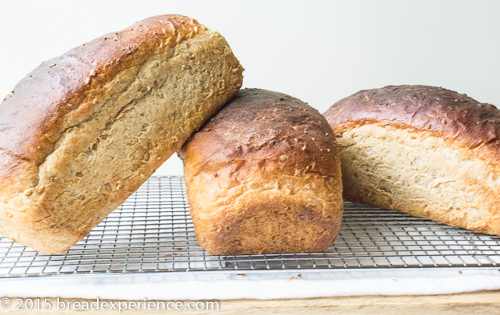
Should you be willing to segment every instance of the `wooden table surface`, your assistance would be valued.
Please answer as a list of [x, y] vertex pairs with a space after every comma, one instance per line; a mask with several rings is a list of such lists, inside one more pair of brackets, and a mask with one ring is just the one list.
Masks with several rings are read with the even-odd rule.
[[[219, 311], [123, 311], [122, 314], [137, 314], [156, 313], [177, 314], [181, 313], [190, 314], [207, 314], [211, 313], [224, 314], [356, 314], [368, 314], [373, 315], [380, 314], [389, 315], [396, 314], [400, 315], [413, 314], [451, 314], [455, 315], [466, 314], [479, 314], [486, 315], [500, 314], [500, 291], [483, 291], [472, 293], [426, 296], [373, 296], [339, 297], [303, 299], [268, 300], [225, 300], [219, 301], [221, 307]], [[12, 307], [8, 310], [0, 310], [0, 313], [13, 314], [69, 314], [78, 312], [82, 314], [118, 314], [118, 311], [59, 311], [55, 308], [49, 311], [40, 312], [30, 311], [19, 311]], [[75, 299], [60, 299], [65, 302], [86, 301], [90, 303], [95, 300]], [[15, 302], [15, 297], [10, 299]]]

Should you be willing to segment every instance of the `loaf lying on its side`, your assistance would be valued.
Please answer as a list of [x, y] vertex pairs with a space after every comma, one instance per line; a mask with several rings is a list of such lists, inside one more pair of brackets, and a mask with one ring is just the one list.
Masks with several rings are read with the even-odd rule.
[[198, 240], [202, 247], [211, 254], [230, 255], [245, 254], [312, 252], [322, 251], [332, 244], [339, 231], [343, 208], [340, 168], [338, 152], [332, 130], [324, 118], [307, 104], [285, 94], [255, 89], [247, 89], [242, 91], [184, 145], [180, 153], [184, 161], [186, 183], [188, 191], [188, 198]]
[[464, 95], [438, 87], [420, 86], [390, 86], [376, 90], [361, 91], [334, 104], [324, 115], [335, 132], [340, 148], [344, 193], [344, 199], [397, 210], [448, 224], [486, 233], [500, 235], [500, 170], [498, 166], [500, 159], [500, 111], [492, 105], [480, 103]]
[[189, 18], [176, 15], [166, 15], [146, 19], [120, 32], [109, 34], [78, 47], [59, 57], [46, 62], [23, 79], [0, 106], [0, 231], [11, 239], [48, 254], [63, 252], [80, 240], [133, 192], [198, 128], [222, 105], [239, 90], [242, 82], [242, 69], [223, 37]]

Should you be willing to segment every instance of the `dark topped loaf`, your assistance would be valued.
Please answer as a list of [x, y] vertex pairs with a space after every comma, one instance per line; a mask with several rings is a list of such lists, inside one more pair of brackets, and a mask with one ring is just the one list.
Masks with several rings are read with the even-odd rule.
[[361, 91], [334, 104], [324, 115], [335, 132], [340, 150], [345, 199], [401, 211], [420, 217], [425, 217], [448, 224], [486, 233], [500, 235], [500, 208], [499, 204], [500, 172], [498, 165], [500, 157], [500, 111], [492, 105], [480, 103], [465, 95], [441, 88], [426, 86], [388, 86], [380, 89]]
[[211, 254], [230, 255], [245, 254], [312, 252], [322, 251], [331, 245], [339, 232], [343, 208], [341, 178], [338, 152], [332, 131], [325, 119], [318, 112], [299, 100], [284, 94], [258, 89], [246, 89], [241, 91], [182, 147], [180, 154], [184, 161], [186, 183], [188, 190], [188, 198], [198, 240], [202, 247]]
[[22, 80], [0, 106], [0, 231], [8, 237], [32, 248], [50, 254], [63, 252], [80, 240], [133, 192], [197, 129], [222, 105], [239, 90], [242, 82], [242, 69], [223, 37], [192, 19], [177, 15], [165, 15], [145, 19], [122, 31], [106, 35], [76, 48], [57, 58], [47, 61]]

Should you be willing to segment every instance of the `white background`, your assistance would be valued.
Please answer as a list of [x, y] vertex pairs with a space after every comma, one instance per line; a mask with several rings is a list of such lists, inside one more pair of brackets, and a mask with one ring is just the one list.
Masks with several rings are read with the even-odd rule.
[[[187, 15], [224, 35], [244, 68], [244, 86], [264, 88], [289, 94], [305, 101], [322, 112], [335, 102], [359, 90], [399, 84], [419, 84], [440, 86], [467, 94], [479, 101], [500, 105], [500, 1], [283, 1], [99, 1], [0, 1], [0, 96], [8, 94], [19, 80], [43, 61], [62, 54], [72, 48], [106, 33], [122, 29], [137, 21], [150, 16], [171, 13]], [[182, 166], [177, 157], [173, 157], [159, 169], [158, 174], [182, 174]]]

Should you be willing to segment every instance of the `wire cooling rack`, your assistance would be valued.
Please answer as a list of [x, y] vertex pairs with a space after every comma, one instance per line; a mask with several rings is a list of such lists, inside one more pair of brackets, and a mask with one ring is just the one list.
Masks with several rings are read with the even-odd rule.
[[392, 268], [495, 267], [500, 265], [500, 238], [443, 225], [426, 219], [412, 217], [395, 211], [385, 210], [354, 203], [346, 202], [341, 232], [334, 244], [324, 252], [307, 254], [283, 254], [220, 256], [210, 256], [198, 245], [189, 213], [182, 177], [152, 177], [123, 204], [98, 226], [82, 241], [63, 254], [50, 256], [39, 253], [0, 236], [0, 278], [73, 274], [103, 274], [225, 270], [330, 269], [376, 269]]

